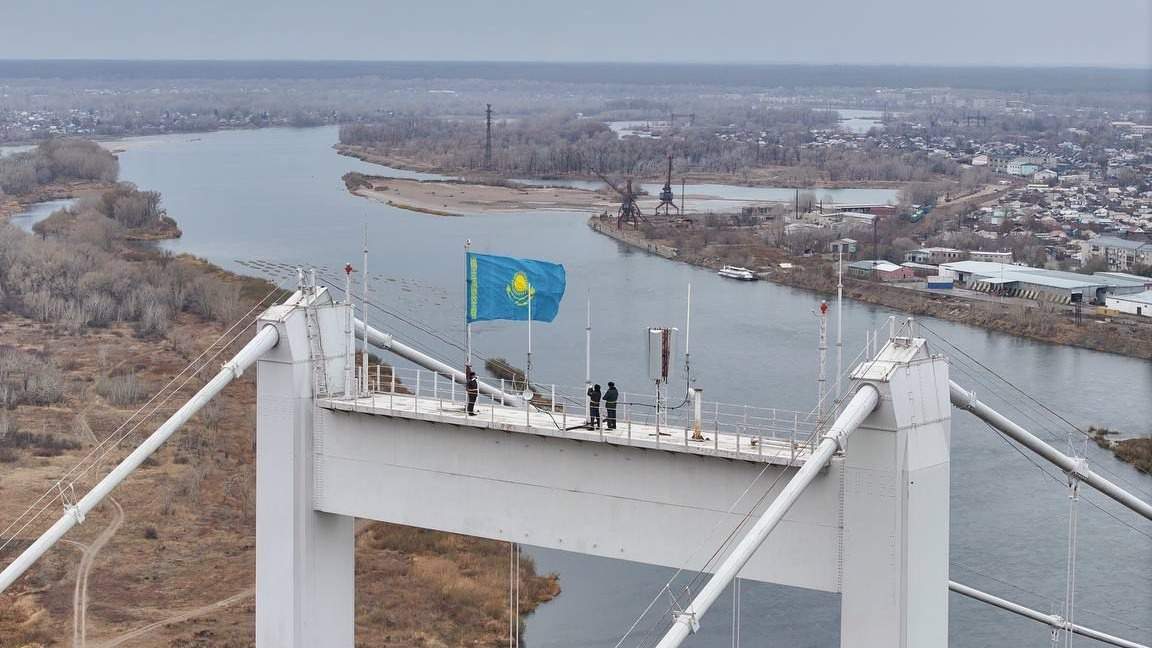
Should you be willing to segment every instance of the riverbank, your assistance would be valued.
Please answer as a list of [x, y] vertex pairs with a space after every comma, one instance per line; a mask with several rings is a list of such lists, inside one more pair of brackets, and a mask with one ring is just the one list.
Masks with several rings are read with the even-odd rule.
[[[1152, 360], [1152, 323], [1136, 318], [1096, 318], [1086, 315], [1081, 318], [1081, 323], [1064, 313], [1038, 303], [1027, 305], [968, 299], [943, 293], [914, 291], [904, 287], [844, 277], [844, 297], [893, 309], [917, 316], [928, 316], [1049, 343], [1074, 346], [1148, 360]], [[808, 290], [827, 296], [835, 296], [837, 285], [835, 264], [820, 257], [793, 257], [780, 250], [763, 245], [710, 245], [695, 253], [682, 253], [667, 240], [646, 238], [639, 230], [619, 229], [609, 222], [593, 216], [588, 226], [599, 233], [638, 249], [654, 253], [669, 259], [715, 270], [738, 261], [743, 266], [771, 269], [760, 273], [760, 278], [783, 285]]]
[[[1152, 323], [1136, 318], [1083, 316], [1078, 320], [1062, 310], [1045, 304], [1010, 301], [1006, 303], [973, 299], [943, 293], [912, 290], [902, 286], [845, 278], [845, 297], [915, 315], [925, 315], [1049, 343], [1067, 345], [1152, 360]], [[453, 181], [424, 181], [390, 178], [353, 173], [345, 176], [345, 184], [353, 194], [403, 209], [443, 216], [511, 211], [550, 210], [613, 212], [615, 204], [602, 194], [586, 190], [506, 186]], [[782, 285], [810, 290], [827, 295], [836, 294], [836, 280], [834, 266], [821, 257], [795, 257], [758, 241], [712, 242], [691, 253], [682, 252], [671, 238], [649, 237], [639, 230], [617, 229], [612, 219], [594, 215], [588, 222], [592, 229], [636, 248], [669, 259], [716, 270], [727, 264], [771, 269], [761, 277]], [[986, 193], [978, 192], [954, 202], [982, 200]]]
[[344, 176], [346, 187], [355, 195], [406, 210], [441, 216], [459, 216], [482, 213], [533, 211], [587, 211], [591, 209], [604, 210], [614, 205], [602, 195], [591, 191], [568, 188], [523, 187], [506, 184], [483, 184], [448, 181], [411, 180], [350, 173]]
[[56, 183], [41, 186], [29, 193], [17, 195], [0, 194], [0, 219], [5, 220], [13, 215], [20, 213], [39, 203], [55, 200], [76, 199], [83, 197], [96, 196], [113, 187], [114, 183], [86, 181], [73, 181]]
[[[6, 298], [0, 313], [0, 382], [7, 405], [0, 414], [0, 520], [14, 521], [30, 499], [96, 448], [114, 448], [90, 476], [100, 476], [193, 391], [252, 334], [244, 329], [232, 343], [216, 343], [232, 322], [244, 319], [284, 294], [266, 281], [237, 275], [188, 255], [174, 256], [63, 221], [43, 238], [0, 224], [5, 256], [0, 262], [0, 285]], [[133, 646], [253, 645], [253, 584], [255, 576], [255, 378], [253, 371], [237, 380], [143, 464], [112, 497], [0, 598], [0, 645], [60, 645], [70, 642], [74, 625], [81, 622], [89, 645], [131, 639]], [[378, 523], [365, 523], [357, 529], [357, 641], [372, 646], [493, 646], [508, 638], [508, 548], [504, 543]], [[556, 577], [537, 575], [530, 558], [521, 559], [521, 613], [525, 615], [560, 592]], [[121, 425], [156, 392], [169, 394], [160, 415], [148, 416], [121, 444], [114, 440], [130, 429]], [[5, 563], [51, 521], [41, 518], [0, 554]], [[10, 277], [50, 275], [49, 268], [65, 268], [54, 282], [31, 286]], [[181, 373], [186, 379], [167, 392], [164, 386]], [[79, 495], [94, 482], [85, 479], [75, 485]], [[86, 595], [75, 597], [84, 580]]]
[[1132, 464], [1135, 469], [1147, 475], [1152, 475], [1152, 437], [1113, 438], [1121, 433], [1111, 429], [1092, 426], [1088, 428], [1087, 432], [1098, 446], [1111, 450], [1118, 459], [1127, 463]]

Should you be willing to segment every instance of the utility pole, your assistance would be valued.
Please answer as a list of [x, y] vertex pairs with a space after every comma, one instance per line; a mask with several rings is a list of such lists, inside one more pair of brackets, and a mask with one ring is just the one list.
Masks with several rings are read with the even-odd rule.
[[486, 131], [485, 154], [485, 168], [491, 168], [492, 148], [492, 109], [491, 104], [486, 104]]

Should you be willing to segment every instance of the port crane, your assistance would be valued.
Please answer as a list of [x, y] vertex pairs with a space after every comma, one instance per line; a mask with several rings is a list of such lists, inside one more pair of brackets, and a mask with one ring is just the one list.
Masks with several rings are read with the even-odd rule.
[[654, 214], [671, 217], [673, 209], [679, 215], [681, 212], [680, 207], [675, 204], [674, 199], [674, 194], [671, 185], [672, 162], [673, 158], [670, 152], [667, 156], [667, 164], [666, 179], [659, 196], [660, 203], [655, 209]]
[[637, 229], [641, 222], [648, 223], [637, 203], [635, 193], [633, 189], [632, 178], [627, 178], [622, 189], [600, 172], [594, 170], [595, 174], [618, 194], [621, 199], [617, 220], [617, 228], [622, 229], [625, 224], [630, 224]]

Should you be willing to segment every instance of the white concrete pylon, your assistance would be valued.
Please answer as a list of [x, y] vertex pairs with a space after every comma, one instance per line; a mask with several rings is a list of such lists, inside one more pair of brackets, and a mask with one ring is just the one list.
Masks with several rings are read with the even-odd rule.
[[[305, 309], [281, 305], [266, 312], [261, 322], [278, 330], [280, 344], [257, 363], [256, 641], [259, 648], [353, 648], [355, 631], [354, 568], [354, 518], [315, 511], [314, 506], [317, 491], [323, 488], [323, 476], [315, 472], [313, 456], [322, 437], [315, 434], [315, 411], [311, 363]], [[324, 289], [312, 297], [320, 336], [332, 340], [346, 339], [345, 327], [351, 327], [351, 302], [335, 304]], [[324, 359], [329, 376], [347, 375], [346, 365], [353, 360], [345, 345], [329, 345], [335, 350]]]

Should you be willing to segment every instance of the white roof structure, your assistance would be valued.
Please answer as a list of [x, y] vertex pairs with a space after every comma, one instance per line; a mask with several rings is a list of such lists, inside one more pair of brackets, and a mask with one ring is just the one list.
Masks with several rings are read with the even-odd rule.
[[1068, 290], [1103, 287], [1131, 287], [1142, 283], [1137, 280], [1102, 274], [1088, 275], [1023, 266], [981, 261], [960, 261], [940, 264], [940, 268], [960, 273], [974, 275], [984, 282], [991, 284], [1004, 284], [1016, 282]]
[[1140, 293], [1125, 295], [1112, 295], [1108, 296], [1108, 300], [1117, 300], [1143, 304], [1152, 305], [1152, 290], [1151, 290]]
[[886, 260], [862, 260], [848, 264], [849, 268], [868, 271], [885, 272], [896, 272], [904, 269], [902, 266]]
[[1144, 277], [1144, 276], [1120, 272], [1099, 272], [1094, 274], [1094, 276], [1101, 277], [1111, 277], [1136, 283], [1144, 283], [1145, 285], [1152, 286], [1152, 277]]

